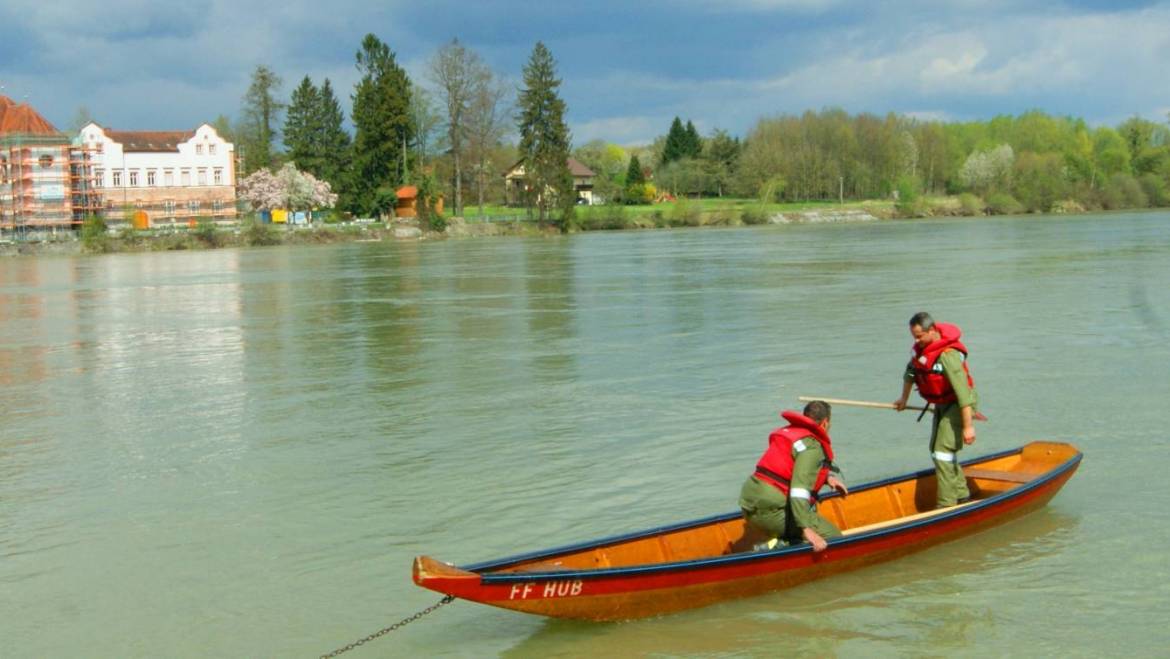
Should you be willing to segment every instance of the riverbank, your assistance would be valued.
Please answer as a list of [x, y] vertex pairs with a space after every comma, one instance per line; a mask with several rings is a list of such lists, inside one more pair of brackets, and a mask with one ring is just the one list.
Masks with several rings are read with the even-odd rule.
[[[501, 236], [536, 236], [561, 234], [561, 227], [513, 217], [488, 216], [477, 218], [448, 218], [442, 230], [433, 229], [414, 219], [294, 226], [247, 223], [229, 228], [202, 225], [195, 228], [172, 226], [146, 230], [123, 228], [81, 238], [71, 233], [57, 235], [54, 240], [37, 242], [8, 241], [0, 243], [0, 256], [35, 255], [73, 255], [83, 253], [178, 251], [282, 245], [329, 244], [347, 242], [419, 241]], [[756, 200], [738, 199], [681, 200], [649, 206], [579, 206], [567, 228], [568, 232], [747, 226], [768, 224], [849, 223], [944, 217], [973, 217], [1013, 214], [989, 207], [968, 195], [953, 197], [922, 197], [909, 204], [881, 201], [838, 203], [812, 202], [788, 204], [761, 204]], [[1054, 206], [1053, 214], [1076, 214], [1090, 212], [1073, 203]]]

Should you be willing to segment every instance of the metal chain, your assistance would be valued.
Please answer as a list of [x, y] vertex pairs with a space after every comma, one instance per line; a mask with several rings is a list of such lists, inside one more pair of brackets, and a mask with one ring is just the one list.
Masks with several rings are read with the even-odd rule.
[[447, 604], [454, 600], [455, 596], [447, 595], [437, 603], [420, 611], [415, 614], [352, 643], [331, 652], [320, 656], [320, 659], [330, 659], [344, 653], [354, 649], [368, 642], [413, 622]]

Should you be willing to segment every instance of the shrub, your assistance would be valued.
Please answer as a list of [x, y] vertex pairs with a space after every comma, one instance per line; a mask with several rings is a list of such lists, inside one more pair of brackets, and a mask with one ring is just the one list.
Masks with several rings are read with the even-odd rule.
[[1138, 180], [1141, 186], [1143, 191], [1146, 195], [1149, 207], [1163, 207], [1170, 203], [1170, 194], [1168, 194], [1166, 182], [1154, 173], [1146, 173]]
[[767, 223], [769, 219], [768, 215], [763, 206], [748, 206], [743, 209], [741, 213], [741, 221], [746, 225], [758, 225]]
[[964, 193], [959, 196], [959, 204], [963, 215], [971, 216], [984, 214], [986, 209], [986, 205], [984, 201], [976, 195], [969, 193]]
[[1114, 175], [1102, 189], [1102, 199], [1104, 207], [1110, 210], [1115, 210], [1129, 208], [1144, 208], [1149, 206], [1149, 200], [1141, 185], [1132, 176], [1118, 173]]
[[209, 217], [200, 217], [195, 228], [191, 233], [193, 237], [204, 244], [205, 246], [213, 248], [219, 246], [220, 241], [217, 228], [214, 222]]
[[686, 226], [691, 227], [700, 226], [701, 222], [700, 216], [699, 207], [685, 198], [681, 198], [669, 205], [665, 215], [665, 220], [667, 225], [673, 227], [679, 227]]
[[83, 248], [86, 252], [95, 253], [103, 253], [109, 251], [110, 247], [109, 243], [108, 228], [103, 218], [97, 215], [90, 215], [83, 221], [81, 232], [81, 239]]
[[992, 214], [1003, 215], [1018, 214], [1024, 211], [1022, 204], [1009, 194], [1001, 192], [997, 192], [992, 194], [988, 197], [987, 204], [989, 210]]
[[278, 244], [281, 242], [280, 238], [270, 225], [263, 223], [256, 219], [251, 219], [245, 221], [243, 230], [241, 236], [245, 245], [250, 246], [265, 246]]
[[619, 230], [629, 228], [630, 220], [625, 207], [618, 205], [605, 205], [601, 206], [586, 206], [577, 215], [573, 222], [574, 228], [585, 231], [600, 230]]

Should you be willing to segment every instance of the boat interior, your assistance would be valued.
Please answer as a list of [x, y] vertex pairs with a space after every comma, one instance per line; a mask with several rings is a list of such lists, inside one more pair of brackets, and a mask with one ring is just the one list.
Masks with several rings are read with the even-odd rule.
[[[742, 516], [722, 516], [699, 524], [668, 527], [566, 548], [562, 551], [485, 568], [483, 572], [519, 572], [600, 569], [696, 560], [750, 551], [766, 538], [746, 524]], [[899, 525], [955, 510], [935, 510], [936, 490], [933, 469], [899, 478], [889, 479], [851, 488], [848, 496], [826, 495], [818, 506], [819, 513], [833, 523], [847, 536]], [[1068, 443], [1033, 442], [1016, 451], [978, 460], [962, 467], [973, 499], [959, 506], [971, 506], [980, 501], [1023, 486], [1051, 472], [1078, 454], [1077, 449]]]

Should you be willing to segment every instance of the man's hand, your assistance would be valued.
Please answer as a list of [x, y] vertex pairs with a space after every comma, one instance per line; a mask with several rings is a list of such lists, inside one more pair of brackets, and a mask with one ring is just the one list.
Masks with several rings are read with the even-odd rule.
[[970, 425], [963, 428], [962, 434], [963, 440], [965, 444], [969, 445], [974, 443], [976, 439], [976, 434], [975, 429], [973, 425]]
[[824, 538], [812, 528], [805, 528], [803, 531], [803, 536], [813, 547], [814, 552], [820, 552], [826, 550], [827, 544]]
[[834, 475], [829, 475], [826, 482], [831, 488], [840, 492], [843, 496], [849, 494], [846, 485]]
[[894, 409], [898, 411], [903, 411], [906, 407], [907, 403], [907, 399], [904, 397], [902, 397], [893, 402]]

